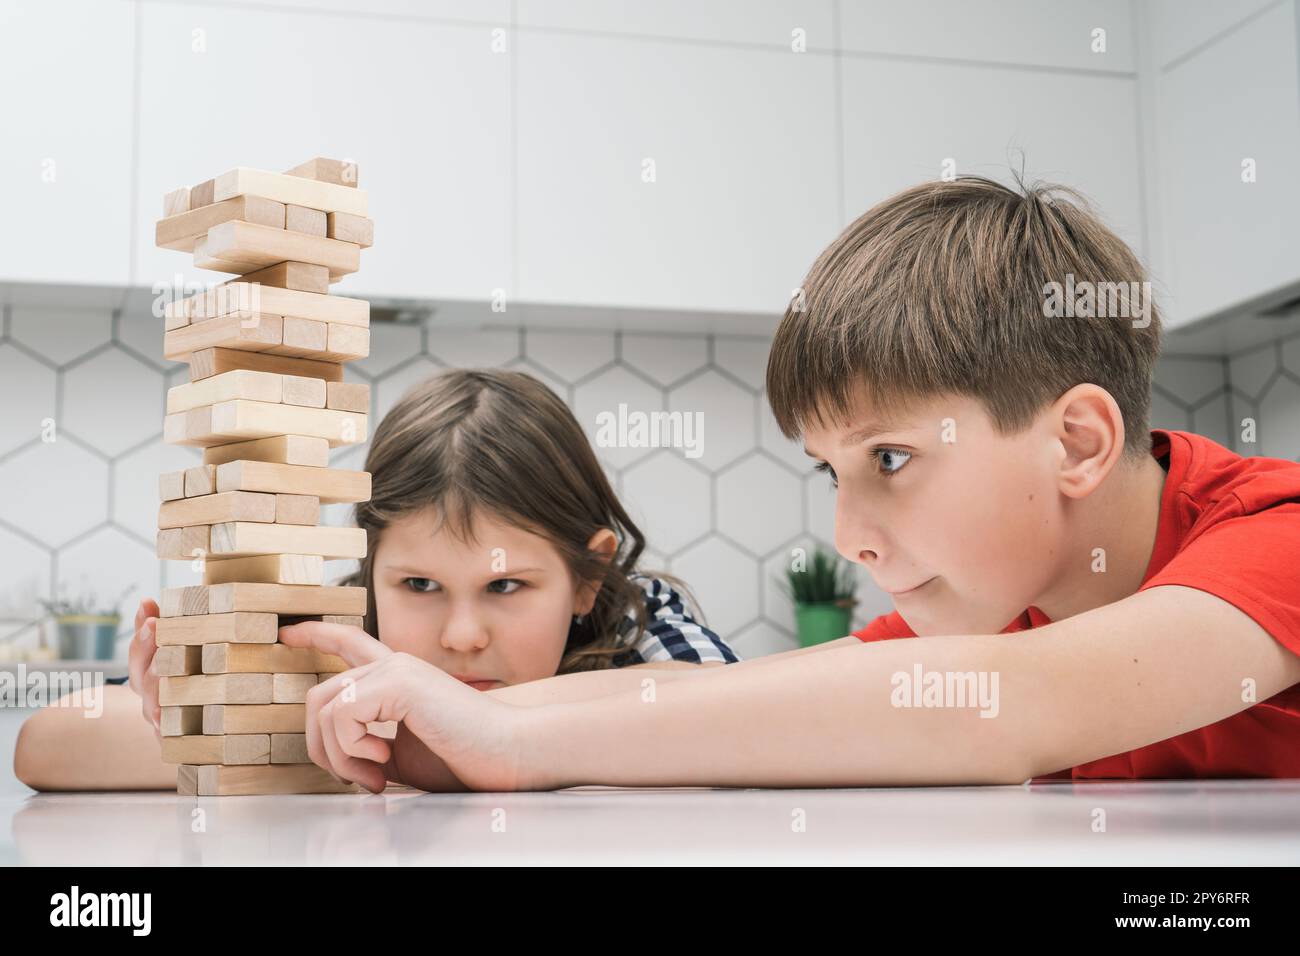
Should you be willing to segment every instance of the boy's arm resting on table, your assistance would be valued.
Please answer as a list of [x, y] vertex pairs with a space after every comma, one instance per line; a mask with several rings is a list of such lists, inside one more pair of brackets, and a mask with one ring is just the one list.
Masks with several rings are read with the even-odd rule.
[[[582, 785], [643, 786], [835, 786], [1009, 784], [1156, 742], [1222, 720], [1300, 681], [1300, 659], [1241, 610], [1209, 593], [1182, 586], [1160, 586], [1037, 629], [1005, 635], [924, 637], [867, 643], [842, 639], [808, 653], [793, 652], [762, 667], [742, 664], [692, 673], [691, 679], [666, 681], [650, 703], [627, 692], [545, 708], [523, 726], [526, 787], [543, 790]], [[995, 716], [981, 717], [981, 707], [894, 706], [896, 673], [912, 676], [918, 664], [924, 673], [985, 675], [997, 679]], [[1252, 680], [1256, 697], [1243, 701], [1243, 681]]]
[[725, 665], [719, 661], [691, 662], [676, 660], [631, 665], [620, 668], [582, 672], [545, 678], [487, 691], [490, 696], [517, 706], [537, 706], [594, 699], [630, 689], [640, 691], [646, 678], [645, 671], [655, 671], [655, 683], [693, 677], [717, 668], [746, 668], [771, 664], [806, 654], [860, 643], [856, 637], [845, 637], [838, 640]]
[[85, 706], [69, 706], [64, 698], [33, 713], [21, 726], [14, 751], [14, 774], [25, 785], [40, 791], [130, 790], [175, 790], [177, 773], [176, 765], [162, 763], [160, 743], [152, 727], [142, 718], [140, 697], [126, 685], [102, 685], [103, 711], [96, 717], [87, 717]]

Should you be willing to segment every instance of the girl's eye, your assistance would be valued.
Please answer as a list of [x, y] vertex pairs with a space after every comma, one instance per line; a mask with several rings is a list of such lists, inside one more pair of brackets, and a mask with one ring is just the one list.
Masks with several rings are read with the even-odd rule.
[[501, 594], [510, 594], [522, 587], [524, 583], [518, 579], [499, 579], [489, 583], [488, 588], [489, 592]]
[[403, 580], [410, 590], [417, 593], [430, 593], [439, 587], [438, 583], [426, 578], [419, 578], [411, 577]]
[[832, 487], [838, 487], [838, 482], [837, 477], [833, 469], [828, 462], [823, 461], [817, 463], [814, 467], [814, 471], [825, 474], [829, 474], [831, 481]]
[[870, 454], [877, 461], [877, 466], [883, 477], [890, 477], [897, 473], [912, 457], [912, 453], [904, 450], [883, 447], [871, 450]]

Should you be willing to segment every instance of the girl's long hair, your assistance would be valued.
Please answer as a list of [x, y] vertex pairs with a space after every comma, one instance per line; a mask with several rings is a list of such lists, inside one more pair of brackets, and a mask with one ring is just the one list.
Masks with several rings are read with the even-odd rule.
[[[617, 666], [617, 657], [627, 651], [631, 639], [623, 632], [625, 615], [633, 615], [638, 636], [647, 625], [644, 594], [630, 577], [645, 546], [644, 538], [617, 498], [584, 433], [568, 406], [539, 380], [523, 372], [497, 369], [456, 369], [434, 375], [410, 388], [375, 428], [365, 466], [372, 476], [372, 498], [355, 506], [356, 525], [367, 531], [368, 548], [359, 570], [338, 583], [367, 587], [366, 632], [380, 637], [374, 595], [373, 560], [384, 529], [397, 518], [433, 507], [438, 528], [446, 527], [462, 541], [475, 541], [474, 515], [488, 513], [547, 539], [558, 549], [574, 579], [599, 587], [591, 611], [571, 625], [558, 674]], [[617, 552], [609, 560], [587, 551], [587, 542], [601, 527], [611, 529], [618, 538]], [[689, 600], [691, 595], [679, 581], [668, 578]]]

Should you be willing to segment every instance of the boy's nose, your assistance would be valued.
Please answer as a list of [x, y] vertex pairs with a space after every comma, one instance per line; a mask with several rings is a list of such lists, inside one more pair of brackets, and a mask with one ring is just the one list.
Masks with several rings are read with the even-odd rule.
[[879, 564], [882, 545], [879, 530], [868, 518], [864, 511], [845, 501], [845, 494], [841, 491], [836, 510], [834, 541], [837, 552], [847, 560], [871, 568]]

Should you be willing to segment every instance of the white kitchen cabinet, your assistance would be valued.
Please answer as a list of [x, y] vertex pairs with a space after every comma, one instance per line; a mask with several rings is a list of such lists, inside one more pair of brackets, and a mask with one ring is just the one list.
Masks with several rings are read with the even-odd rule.
[[[1162, 227], [1166, 316], [1170, 325], [1181, 325], [1218, 313], [1300, 282], [1300, 256], [1293, 231], [1300, 204], [1300, 85], [1297, 74], [1297, 28], [1295, 3], [1278, 3], [1155, 74], [1158, 157], [1154, 191]], [[1243, 163], [1253, 163], [1255, 182], [1243, 182]]]
[[341, 294], [489, 300], [493, 289], [509, 287], [509, 54], [493, 52], [491, 27], [340, 14], [311, 15], [279, 9], [150, 3], [141, 5], [141, 82], [139, 133], [139, 202], [134, 283], [146, 287], [180, 273], [188, 280], [211, 281], [220, 275], [193, 269], [191, 256], [154, 248], [153, 229], [166, 190], [196, 183], [239, 165], [282, 170], [318, 154], [356, 160], [376, 226], [375, 245], [363, 251], [361, 271], [332, 287]]
[[[880, 0], [841, 0], [841, 46], [847, 51], [903, 56], [987, 62], [1072, 70], [1095, 70], [1129, 73], [1136, 69], [1130, 0]], [[1095, 41], [1104, 38], [1104, 47]]]
[[833, 62], [823, 54], [523, 31], [518, 39], [518, 244], [519, 294], [524, 300], [676, 309], [779, 313], [816, 254], [839, 230]]
[[0, 180], [4, 185], [4, 228], [0, 230], [0, 281], [122, 285], [128, 280], [131, 226], [133, 29], [135, 10], [133, 3], [87, 0], [53, 3], [43, 0], [0, 0]]
[[1089, 197], [1108, 225], [1139, 252], [1142, 248], [1142, 204], [1138, 178], [1136, 82], [1132, 77], [1091, 73], [1041, 72], [1028, 76], [1024, 70], [977, 64], [954, 64], [886, 59], [846, 59], [843, 66], [845, 217], [849, 221], [906, 186], [939, 178], [948, 159], [956, 174], [981, 174], [1011, 184], [1009, 169], [1019, 170], [1023, 158], [1026, 180], [1042, 179], [1070, 185]]

